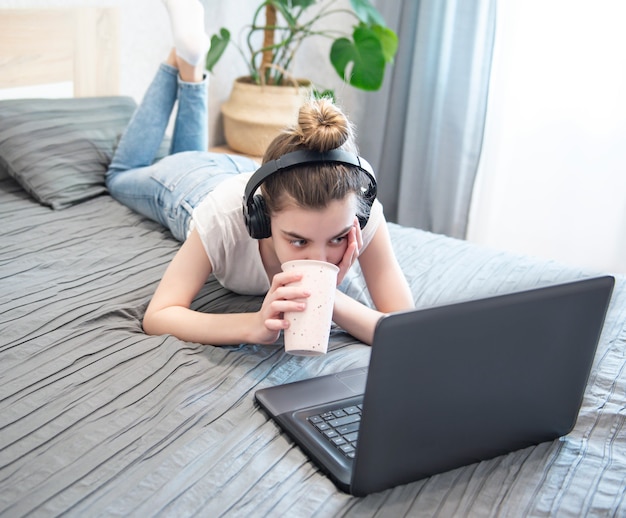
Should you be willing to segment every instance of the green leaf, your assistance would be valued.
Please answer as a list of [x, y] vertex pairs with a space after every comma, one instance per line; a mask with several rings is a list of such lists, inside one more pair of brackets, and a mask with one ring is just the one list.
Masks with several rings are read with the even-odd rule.
[[384, 56], [387, 63], [392, 63], [398, 48], [398, 38], [395, 32], [388, 28], [380, 25], [373, 25], [372, 30], [377, 36], [382, 46]]
[[290, 0], [291, 5], [294, 7], [299, 7], [303, 9], [305, 9], [316, 3], [317, 0]]
[[290, 9], [292, 9], [291, 2], [288, 0], [275, 0], [272, 2], [274, 4], [278, 12], [282, 15], [289, 27], [295, 27], [296, 21], [291, 12]]
[[219, 34], [216, 34], [211, 37], [211, 45], [206, 57], [206, 68], [210, 73], [221, 57], [226, 49], [230, 41], [230, 33], [226, 28], [221, 28]]
[[[337, 39], [331, 47], [330, 60], [339, 76], [354, 87], [369, 91], [378, 90], [382, 84], [386, 62], [381, 43], [374, 31], [361, 25], [355, 28], [352, 41], [346, 38]], [[353, 66], [348, 74], [349, 65]]]
[[277, 9], [290, 27], [295, 27], [297, 24], [297, 19], [293, 16], [297, 13], [292, 12], [297, 8], [304, 10], [315, 4], [317, 0], [268, 0], [274, 4]]
[[314, 99], [330, 99], [334, 102], [336, 102], [336, 99], [334, 90], [330, 89], [318, 90], [317, 88], [313, 88], [312, 93]]
[[360, 21], [368, 25], [376, 25], [385, 26], [385, 22], [382, 16], [371, 3], [370, 0], [350, 0], [351, 5], [355, 13]]

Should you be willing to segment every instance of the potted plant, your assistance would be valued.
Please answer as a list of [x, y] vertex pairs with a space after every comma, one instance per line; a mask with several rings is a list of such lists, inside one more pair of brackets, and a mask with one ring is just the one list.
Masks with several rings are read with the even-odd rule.
[[[294, 122], [300, 105], [312, 92], [316, 95], [333, 95], [329, 90], [319, 91], [309, 79], [296, 79], [290, 71], [302, 42], [309, 37], [330, 38], [332, 42], [329, 58], [332, 66], [342, 80], [357, 88], [369, 91], [378, 90], [382, 84], [386, 65], [392, 61], [398, 46], [397, 35], [386, 26], [382, 17], [369, 0], [350, 0], [348, 9], [346, 0], [262, 0], [253, 14], [252, 23], [246, 27], [245, 50], [231, 39], [230, 31], [222, 27], [211, 39], [211, 47], [206, 57], [206, 67], [210, 72], [231, 43], [235, 46], [247, 64], [248, 75], [235, 80], [231, 96], [222, 108], [225, 134], [228, 145], [234, 150], [253, 155], [262, 155], [269, 143], [280, 129]], [[337, 19], [341, 14], [353, 20], [347, 32], [329, 25], [331, 17]]]

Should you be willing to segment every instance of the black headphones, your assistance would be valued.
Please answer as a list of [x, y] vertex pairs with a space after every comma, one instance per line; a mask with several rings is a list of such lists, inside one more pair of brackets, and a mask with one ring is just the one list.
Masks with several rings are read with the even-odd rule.
[[356, 154], [337, 149], [322, 153], [309, 150], [300, 150], [288, 153], [275, 160], [270, 161], [261, 166], [252, 176], [246, 186], [243, 199], [243, 213], [246, 227], [251, 237], [255, 239], [263, 239], [271, 236], [271, 223], [263, 197], [255, 193], [261, 184], [270, 176], [280, 171], [288, 170], [301, 165], [320, 163], [335, 163], [357, 167], [369, 178], [369, 187], [362, 193], [367, 206], [366, 214], [358, 217], [361, 229], [365, 226], [369, 218], [370, 210], [377, 193], [377, 185], [372, 167], [366, 160]]

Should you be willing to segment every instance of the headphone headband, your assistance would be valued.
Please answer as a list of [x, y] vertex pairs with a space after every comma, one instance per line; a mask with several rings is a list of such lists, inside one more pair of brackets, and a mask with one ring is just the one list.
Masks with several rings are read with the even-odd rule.
[[356, 167], [369, 178], [369, 188], [362, 194], [368, 207], [367, 215], [359, 216], [359, 224], [363, 229], [369, 217], [369, 211], [377, 195], [377, 185], [372, 166], [365, 159], [353, 153], [338, 149], [335, 149], [324, 153], [308, 150], [300, 150], [288, 153], [276, 159], [263, 164], [250, 178], [245, 189], [243, 199], [243, 211], [246, 226], [251, 237], [259, 240], [271, 236], [271, 225], [262, 195], [254, 195], [262, 183], [270, 176], [280, 171], [289, 170], [298, 166], [325, 163], [334, 163]]
[[376, 181], [372, 167], [365, 159], [353, 153], [338, 149], [335, 149], [324, 153], [308, 150], [300, 150], [288, 153], [275, 160], [270, 161], [264, 164], [255, 172], [246, 185], [244, 196], [244, 201], [248, 202], [259, 187], [268, 177], [277, 172], [290, 169], [297, 166], [318, 163], [337, 163], [356, 167], [363, 171], [370, 179], [371, 185], [370, 189], [376, 189]]

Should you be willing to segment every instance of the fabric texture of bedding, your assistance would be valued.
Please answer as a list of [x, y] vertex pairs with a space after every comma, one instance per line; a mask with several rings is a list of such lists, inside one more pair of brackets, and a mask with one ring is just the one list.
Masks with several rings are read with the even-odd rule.
[[[79, 203], [57, 201], [67, 208], [58, 212], [36, 202], [17, 182], [0, 172], [0, 492], [0, 516], [357, 516], [626, 516], [626, 277], [619, 274], [576, 427], [565, 437], [359, 499], [340, 492], [254, 403], [254, 392], [259, 388], [368, 365], [370, 349], [334, 326], [328, 354], [318, 357], [297, 357], [284, 354], [283, 344], [216, 347], [184, 342], [171, 336], [146, 336], [140, 322], [153, 291], [179, 245], [169, 232], [103, 194]], [[391, 224], [390, 232], [396, 254], [420, 308], [573, 280], [594, 274], [555, 263], [479, 247], [463, 241]], [[252, 311], [261, 306], [260, 297], [235, 295], [210, 278], [191, 306], [198, 310], [218, 312]], [[369, 299], [357, 267], [344, 282], [347, 293], [367, 303]], [[78, 166], [72, 162], [59, 176], [75, 175]], [[3, 158], [14, 149], [7, 145], [1, 149]]]
[[[353, 498], [340, 492], [253, 402], [255, 389], [368, 364], [369, 349], [335, 327], [332, 332], [329, 354], [315, 358], [292, 357], [283, 352], [281, 343], [220, 348], [182, 342], [170, 336], [145, 336], [141, 330], [141, 318], [150, 297], [167, 264], [179, 246], [168, 232], [104, 195], [61, 211], [51, 211], [35, 202], [9, 178], [0, 179], [0, 212], [3, 224], [0, 257], [0, 516], [58, 515], [209, 516], [373, 516], [377, 515], [478, 516], [623, 516], [625, 512], [626, 452], [625, 413], [626, 281], [619, 276], [578, 423], [567, 437], [363, 498]], [[587, 272], [489, 250], [413, 229], [390, 225], [395, 249], [420, 307], [580, 278]], [[193, 306], [206, 311], [238, 311], [258, 308], [260, 298], [232, 295], [210, 279]], [[347, 283], [351, 293], [365, 300], [368, 296], [358, 275]]]
[[0, 167], [19, 182], [21, 186], [39, 202], [55, 209], [60, 209], [99, 195], [106, 192], [104, 177], [118, 140], [134, 111], [136, 104], [131, 97], [110, 97], [62, 99], [32, 99], [0, 101]]

